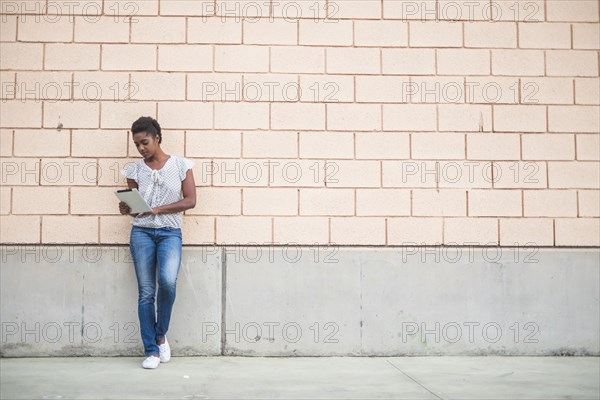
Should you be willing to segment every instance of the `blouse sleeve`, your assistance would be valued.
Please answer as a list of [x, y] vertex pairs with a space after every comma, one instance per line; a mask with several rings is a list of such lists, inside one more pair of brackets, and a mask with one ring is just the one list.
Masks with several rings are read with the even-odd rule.
[[127, 178], [135, 180], [137, 183], [137, 165], [134, 163], [128, 165], [120, 171], [122, 175], [123, 175]]
[[191, 160], [184, 157], [181, 158], [180, 175], [180, 180], [182, 181], [184, 180], [186, 176], [187, 170], [192, 168], [195, 164], [195, 162]]

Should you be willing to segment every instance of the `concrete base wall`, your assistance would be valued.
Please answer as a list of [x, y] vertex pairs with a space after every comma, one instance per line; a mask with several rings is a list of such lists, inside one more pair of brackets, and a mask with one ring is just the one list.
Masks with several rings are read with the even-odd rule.
[[[184, 247], [175, 305], [168, 335], [174, 355], [341, 356], [453, 355], [600, 355], [600, 249], [441, 247], [388, 248], [364, 247], [246, 247]], [[2, 264], [0, 268], [2, 337], [0, 351], [1, 357], [110, 355], [143, 355], [137, 315], [137, 284], [128, 246], [4, 246], [0, 246]]]

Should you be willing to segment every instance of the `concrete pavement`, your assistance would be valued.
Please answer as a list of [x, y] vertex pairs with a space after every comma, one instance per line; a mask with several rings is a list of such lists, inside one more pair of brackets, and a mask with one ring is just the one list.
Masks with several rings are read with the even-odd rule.
[[222, 357], [173, 357], [170, 363], [162, 364], [155, 370], [142, 370], [140, 357], [5, 358], [0, 359], [1, 399], [345, 399], [541, 399], [598, 399], [600, 394], [600, 358], [596, 357], [316, 357]]

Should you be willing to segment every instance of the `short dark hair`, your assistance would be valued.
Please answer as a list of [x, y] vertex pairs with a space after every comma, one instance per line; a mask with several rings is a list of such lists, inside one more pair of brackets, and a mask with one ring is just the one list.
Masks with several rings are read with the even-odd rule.
[[141, 132], [145, 132], [149, 135], [154, 137], [159, 136], [159, 145], [162, 141], [161, 127], [158, 122], [154, 118], [150, 117], [141, 117], [132, 124], [131, 131], [132, 135]]

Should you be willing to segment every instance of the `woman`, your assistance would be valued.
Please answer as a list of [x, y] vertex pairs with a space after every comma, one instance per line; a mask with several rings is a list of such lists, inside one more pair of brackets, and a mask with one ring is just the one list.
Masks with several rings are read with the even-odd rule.
[[[142, 117], [133, 123], [131, 130], [134, 144], [143, 158], [120, 171], [126, 177], [129, 188], [137, 188], [152, 210], [141, 214], [133, 214], [130, 238], [130, 250], [134, 263], [138, 286], [138, 312], [142, 340], [146, 357], [142, 364], [142, 368], [157, 368], [160, 362], [168, 362], [170, 358], [170, 348], [166, 336], [176, 295], [176, 283], [181, 261], [182, 245], [181, 223], [183, 211], [195, 207], [196, 199], [195, 185], [192, 168], [194, 162], [185, 158], [166, 154], [161, 148], [162, 136], [160, 126], [156, 120], [150, 117]], [[131, 209], [123, 202], [119, 202], [120, 214], [131, 214]], [[155, 319], [156, 270], [158, 265], [158, 276], [157, 314]]]

